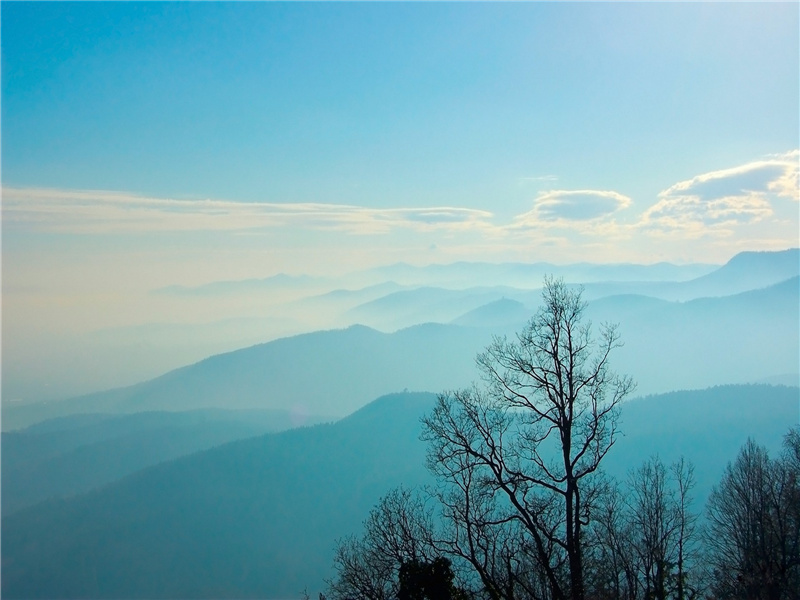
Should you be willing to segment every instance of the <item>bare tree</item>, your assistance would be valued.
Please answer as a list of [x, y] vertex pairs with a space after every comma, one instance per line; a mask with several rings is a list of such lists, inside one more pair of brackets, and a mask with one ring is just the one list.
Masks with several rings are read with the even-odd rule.
[[334, 600], [388, 600], [396, 594], [397, 584], [395, 580], [395, 567], [379, 549], [366, 542], [363, 538], [350, 536], [337, 543], [333, 567], [336, 572], [336, 577], [328, 583], [327, 596]]
[[420, 495], [406, 488], [401, 487], [392, 490], [380, 500], [365, 522], [363, 536], [359, 538], [351, 536], [339, 541], [335, 552], [334, 561], [335, 578], [328, 583], [328, 596], [333, 600], [388, 600], [396, 598], [399, 590], [399, 574], [401, 566], [406, 563], [431, 563], [439, 556], [433, 546], [431, 514]]
[[[583, 551], [585, 526], [589, 523], [596, 490], [591, 478], [616, 439], [618, 404], [635, 388], [630, 378], [617, 376], [609, 369], [609, 357], [620, 344], [616, 326], [604, 325], [595, 339], [589, 322], [584, 320], [586, 306], [581, 291], [570, 290], [561, 280], [545, 279], [542, 307], [514, 340], [498, 338], [476, 359], [485, 385], [440, 396], [432, 414], [424, 419], [423, 437], [429, 444], [428, 465], [443, 485], [441, 495], [454, 530], [453, 549], [474, 566], [492, 598], [537, 597], [581, 600], [585, 598]], [[522, 575], [525, 569], [535, 569], [536, 576]], [[537, 581], [545, 584], [546, 596], [541, 594]]]
[[689, 509], [691, 490], [694, 486], [693, 467], [682, 458], [668, 469], [657, 456], [646, 462], [629, 477], [629, 497], [630, 517], [634, 532], [632, 541], [638, 555], [644, 597], [659, 600], [670, 598], [685, 599], [687, 592], [687, 559], [691, 556], [696, 517]]
[[626, 494], [613, 482], [603, 495], [602, 500], [596, 508], [589, 538], [587, 568], [589, 580], [589, 587], [597, 600], [636, 600], [640, 597], [639, 574], [634, 541], [635, 531], [628, 512], [629, 508], [625, 500]]
[[[550, 598], [549, 590], [539, 558], [539, 554], [527, 535], [524, 528], [507, 503], [486, 484], [489, 475], [484, 465], [478, 464], [467, 453], [458, 453], [446, 458], [440, 455], [438, 459], [429, 461], [429, 467], [445, 483], [434, 491], [440, 510], [439, 515], [442, 528], [436, 537], [436, 545], [440, 550], [466, 564], [473, 575], [472, 588], [481, 588], [490, 599], [537, 598]], [[471, 426], [489, 416], [485, 414], [460, 422], [459, 429], [463, 434], [472, 435]], [[482, 421], [482, 431], [493, 431], [502, 438], [502, 426], [498, 421]], [[554, 549], [550, 544], [544, 553], [551, 555]]]
[[674, 546], [672, 542], [677, 525], [675, 512], [671, 508], [668, 494], [667, 471], [662, 462], [657, 458], [651, 458], [630, 475], [629, 489], [632, 525], [636, 533], [633, 537], [634, 547], [638, 556], [638, 566], [643, 586], [644, 597], [656, 600], [665, 600], [667, 596], [667, 585]]
[[780, 600], [797, 599], [800, 595], [800, 485], [800, 435], [796, 429], [786, 436], [783, 456], [775, 460], [770, 459], [766, 450], [749, 439], [734, 463], [729, 464], [719, 485], [713, 490], [708, 503], [709, 528], [706, 543], [713, 572], [715, 594], [721, 598], [740, 598]]
[[695, 568], [695, 528], [696, 516], [690, 511], [691, 491], [694, 485], [693, 466], [682, 458], [667, 468], [658, 457], [653, 457], [631, 472], [623, 489], [613, 483], [604, 498], [592, 526], [591, 565], [593, 595], [597, 597], [635, 600], [640, 598], [648, 600], [686, 599], [696, 597], [699, 591]]
[[695, 484], [693, 464], [682, 457], [672, 465], [672, 473], [677, 489], [676, 505], [677, 533], [677, 591], [676, 596], [677, 600], [683, 600], [696, 597], [699, 593], [701, 587], [695, 581], [689, 582], [689, 570], [687, 564], [691, 567], [697, 552], [695, 544], [697, 532], [697, 515], [690, 510], [692, 499], [691, 493]]

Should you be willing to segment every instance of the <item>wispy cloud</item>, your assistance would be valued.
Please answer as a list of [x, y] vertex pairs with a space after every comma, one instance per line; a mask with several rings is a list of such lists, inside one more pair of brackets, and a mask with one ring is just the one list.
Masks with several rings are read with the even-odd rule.
[[493, 214], [487, 211], [456, 207], [388, 208], [372, 208], [349, 205], [317, 203], [281, 203], [239, 202], [220, 200], [184, 200], [145, 197], [117, 192], [3, 188], [3, 217], [6, 223], [43, 231], [88, 234], [124, 232], [183, 231], [233, 231], [252, 232], [260, 229], [282, 227], [340, 231], [355, 234], [378, 234], [401, 228], [423, 231], [458, 231], [487, 227]]
[[553, 182], [558, 180], [558, 177], [555, 175], [544, 175], [540, 176], [536, 176], [518, 177], [518, 183], [522, 184], [536, 182]]
[[774, 215], [774, 202], [784, 199], [800, 200], [798, 160], [800, 156], [800, 151], [796, 150], [785, 154], [776, 155], [733, 168], [709, 172], [675, 184], [659, 194], [657, 202], [642, 214], [641, 227], [660, 233], [673, 233], [695, 237], [705, 235], [730, 235], [734, 226], [758, 222]]
[[645, 243], [660, 239], [671, 242], [707, 238], [734, 240], [780, 238], [783, 244], [796, 244], [800, 151], [796, 150], [732, 168], [708, 172], [677, 183], [659, 193], [654, 204], [640, 212], [634, 212], [632, 198], [613, 190], [548, 190], [537, 193], [530, 209], [506, 222], [498, 222], [491, 211], [455, 206], [401, 207], [380, 208], [342, 204], [242, 202], [223, 200], [188, 200], [142, 196], [125, 192], [13, 188], [3, 188], [3, 227], [17, 230], [82, 234], [224, 231], [234, 234], [259, 236], [279, 229], [293, 232], [310, 231], [331, 231], [351, 235], [372, 235], [408, 232], [434, 235], [437, 242], [446, 239], [443, 248], [501, 249], [541, 247], [545, 239], [567, 240], [574, 247], [595, 243], [616, 244], [622, 240]]

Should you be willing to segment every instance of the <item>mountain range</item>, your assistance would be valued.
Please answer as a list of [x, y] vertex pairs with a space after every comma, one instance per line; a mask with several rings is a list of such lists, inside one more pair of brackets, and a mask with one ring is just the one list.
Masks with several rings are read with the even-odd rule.
[[[495, 320], [482, 320], [466, 314], [501, 300], [517, 301], [530, 316], [537, 308], [544, 275], [563, 276], [569, 285], [585, 285], [584, 298], [592, 301], [620, 295], [637, 295], [664, 300], [684, 302], [701, 297], [721, 297], [773, 285], [798, 275], [800, 260], [797, 248], [778, 252], [742, 252], [723, 265], [620, 264], [616, 265], [521, 263], [458, 263], [421, 267], [401, 264], [336, 278], [280, 275], [261, 279], [220, 282], [163, 289], [140, 300], [152, 309], [153, 322], [137, 322], [89, 332], [49, 334], [38, 332], [12, 339], [4, 328], [3, 387], [4, 413], [8, 406], [58, 400], [150, 380], [170, 371], [213, 356], [291, 336], [364, 325], [388, 334], [428, 322], [485, 328], [505, 327], [496, 333], [512, 333], [525, 319], [497, 313]], [[365, 402], [379, 394], [406, 388], [427, 390], [410, 381], [399, 386], [371, 390], [360, 399]], [[695, 381], [692, 386], [718, 384], [726, 380]], [[646, 391], [665, 391], [671, 388], [653, 385]], [[781, 373], [758, 373], [760, 379]], [[612, 316], [613, 321], [624, 321], [622, 316]], [[31, 422], [14, 420], [14, 426]], [[485, 342], [473, 346], [473, 354]]]
[[[253, 340], [266, 322], [291, 330], [315, 320], [337, 323], [339, 328], [312, 331], [213, 355], [133, 385], [43, 402], [2, 402], [2, 597], [7, 598], [286, 598], [323, 590], [337, 538], [356, 532], [376, 500], [394, 485], [431, 485], [420, 440], [420, 417], [431, 409], [437, 393], [466, 386], [478, 376], [473, 357], [497, 335], [514, 336], [538, 308], [543, 273], [556, 271], [574, 288], [583, 283], [586, 315], [596, 332], [603, 323], [617, 323], [623, 345], [612, 354], [610, 367], [637, 380], [639, 397], [624, 403], [621, 420], [623, 433], [603, 464], [607, 475], [620, 479], [649, 456], [658, 455], [667, 463], [684, 455], [696, 465], [695, 507], [698, 511], [725, 467], [749, 436], [776, 452], [783, 434], [800, 420], [800, 255], [796, 249], [770, 253], [741, 253], [719, 268], [708, 265], [573, 265], [550, 270], [551, 265], [461, 263], [423, 267], [397, 265], [350, 277], [348, 287], [332, 288], [332, 279], [287, 276], [162, 290], [156, 296], [200, 304], [239, 295], [246, 304], [269, 298], [268, 314], [220, 321], [214, 330], [232, 344], [243, 328]], [[163, 333], [199, 350], [205, 347], [202, 331], [171, 323]], [[144, 325], [135, 334], [155, 340], [163, 328]], [[125, 332], [107, 331], [106, 345], [119, 334], [124, 345]], [[760, 381], [786, 383], [791, 386], [750, 385]]]
[[[448, 324], [426, 323], [387, 334], [358, 324], [344, 329], [308, 333], [217, 355], [136, 385], [57, 401], [3, 405], [3, 427], [7, 430], [22, 427], [46, 418], [86, 412], [127, 413], [149, 410], [242, 409], [274, 409], [342, 417], [375, 397], [406, 389], [435, 391], [466, 386], [475, 378], [474, 357], [496, 334], [513, 335], [535, 311], [521, 301], [502, 297], [469, 309]], [[680, 302], [633, 294], [615, 295], [592, 300], [586, 314], [598, 325], [604, 322], [618, 323], [623, 345], [611, 359], [615, 370], [633, 376], [643, 394], [724, 384], [756, 382], [777, 377], [786, 382], [797, 382], [800, 357], [800, 279], [796, 275], [768, 287], [727, 296], [709, 297]], [[732, 267], [717, 277], [716, 281], [733, 281], [738, 271]], [[439, 292], [425, 289], [415, 297], [435, 295]], [[787, 268], [769, 276], [782, 276], [792, 270]], [[399, 304], [414, 305], [405, 295]], [[752, 266], [763, 258], [747, 262]]]

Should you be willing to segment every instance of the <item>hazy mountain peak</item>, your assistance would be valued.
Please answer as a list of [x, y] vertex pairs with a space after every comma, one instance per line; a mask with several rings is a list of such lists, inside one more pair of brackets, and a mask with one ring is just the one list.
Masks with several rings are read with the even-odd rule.
[[152, 291], [153, 294], [180, 295], [199, 295], [237, 293], [245, 291], [268, 290], [283, 288], [301, 288], [321, 283], [320, 279], [307, 275], [292, 275], [284, 273], [279, 273], [265, 278], [251, 278], [235, 280], [214, 281], [194, 286], [174, 285], [166, 286]]
[[742, 251], [733, 256], [726, 264], [727, 266], [750, 265], [773, 265], [778, 264], [793, 265], [796, 270], [800, 265], [800, 248], [790, 248], [780, 251]]

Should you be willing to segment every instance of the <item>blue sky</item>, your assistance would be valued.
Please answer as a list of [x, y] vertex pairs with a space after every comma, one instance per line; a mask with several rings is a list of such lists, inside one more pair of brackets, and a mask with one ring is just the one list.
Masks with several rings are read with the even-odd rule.
[[290, 273], [341, 273], [402, 260], [418, 264], [459, 260], [576, 262], [723, 262], [742, 249], [781, 249], [798, 244], [799, 21], [797, 4], [491, 3], [2, 3], [3, 316], [48, 327], [104, 326], [139, 318], [137, 295], [161, 286]]
[[[539, 189], [553, 186], [620, 191], [645, 206], [669, 185], [702, 172], [732, 167], [798, 146], [797, 5], [756, 5], [416, 4], [147, 3], [79, 4], [6, 3], [3, 7], [3, 184], [9, 186], [115, 190], [150, 196], [280, 202], [324, 202], [386, 207], [448, 205], [487, 209], [507, 218], [523, 211]], [[535, 182], [548, 174], [559, 179]]]
[[[455, 208], [455, 213], [433, 212], [452, 225], [484, 220], [503, 228], [533, 210], [542, 194], [551, 201], [547, 213], [556, 217], [560, 206], [573, 225], [554, 236], [573, 247], [563, 260], [580, 260], [582, 241], [588, 242], [598, 260], [720, 260], [748, 242], [764, 245], [769, 231], [726, 231], [727, 246], [711, 235], [707, 244], [647, 247], [647, 238], [633, 240], [625, 250], [596, 254], [597, 240], [581, 240], [587, 222], [614, 214], [615, 224], [634, 225], [669, 187], [701, 175], [784, 157], [798, 148], [798, 8], [796, 4], [630, 4], [104, 3], [3, 3], [3, 187], [8, 189], [101, 190], [147, 198], [244, 203], [343, 205], [379, 209]], [[489, 254], [493, 259], [537, 257], [535, 245], [521, 252], [503, 248]], [[73, 227], [58, 226], [62, 233], [88, 235], [79, 211]], [[296, 221], [314, 244], [315, 221]], [[568, 202], [553, 202], [553, 191], [572, 192]], [[431, 223], [438, 217], [416, 213], [416, 222]], [[128, 230], [120, 223], [105, 223], [109, 231]], [[786, 231], [773, 236], [786, 246]], [[384, 236], [395, 228], [377, 225]], [[240, 227], [221, 223], [212, 229]]]

